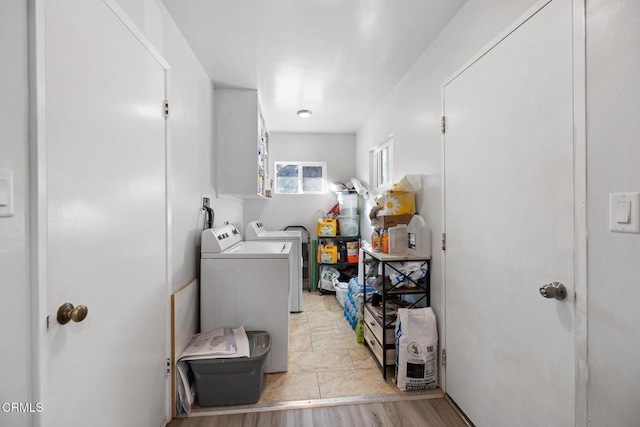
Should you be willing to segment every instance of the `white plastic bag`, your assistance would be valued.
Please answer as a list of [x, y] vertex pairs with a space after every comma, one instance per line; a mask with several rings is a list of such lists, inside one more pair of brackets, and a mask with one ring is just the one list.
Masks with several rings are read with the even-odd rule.
[[395, 367], [396, 385], [400, 390], [411, 390], [436, 388], [438, 381], [437, 356], [438, 348], [437, 326], [435, 314], [430, 307], [410, 309], [399, 308], [396, 323], [396, 363]]
[[402, 283], [406, 286], [411, 287], [416, 287], [415, 282], [426, 276], [427, 270], [427, 265], [425, 262], [417, 261], [407, 262], [389, 263], [386, 271], [390, 279], [391, 285], [396, 285]]
[[406, 175], [398, 183], [394, 183], [391, 190], [396, 191], [415, 192], [421, 190], [422, 187], [421, 182], [421, 175]]
[[348, 288], [349, 285], [348, 282], [339, 282], [333, 287], [335, 287], [336, 297], [340, 305], [344, 308], [346, 300], [347, 300]]
[[319, 287], [321, 289], [329, 291], [335, 291], [335, 287], [338, 283], [338, 279], [341, 273], [332, 267], [326, 266], [321, 266], [320, 272]]

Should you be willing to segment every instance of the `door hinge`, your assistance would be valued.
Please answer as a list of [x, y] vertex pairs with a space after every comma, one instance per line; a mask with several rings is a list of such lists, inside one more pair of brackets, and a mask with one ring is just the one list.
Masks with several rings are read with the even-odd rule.
[[169, 117], [169, 104], [168, 100], [165, 100], [164, 103], [164, 117], [167, 118]]
[[166, 361], [166, 375], [170, 375], [171, 371], [171, 365], [170, 358], [167, 358]]
[[442, 352], [441, 361], [442, 359], [442, 367], [445, 368], [446, 368], [446, 349], [443, 349]]
[[444, 134], [446, 129], [445, 120], [445, 116], [441, 116], [441, 133]]
[[441, 247], [443, 251], [446, 251], [446, 233], [442, 233], [441, 243]]

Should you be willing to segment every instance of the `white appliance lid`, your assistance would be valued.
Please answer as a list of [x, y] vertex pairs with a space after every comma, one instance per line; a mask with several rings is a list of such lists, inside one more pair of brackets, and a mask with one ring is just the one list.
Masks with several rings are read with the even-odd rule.
[[267, 239], [272, 240], [276, 240], [280, 239], [285, 240], [302, 240], [302, 234], [300, 230], [269, 231], [265, 229], [264, 224], [258, 221], [253, 221], [247, 224], [246, 235], [246, 240]]
[[226, 250], [220, 253], [208, 252], [210, 253], [202, 252], [201, 257], [203, 259], [221, 258], [230, 259], [232, 258], [237, 259], [241, 258], [248, 259], [269, 259], [282, 258], [287, 259], [290, 255], [292, 242], [282, 242], [259, 240], [257, 241], [246, 241], [240, 242]]
[[276, 254], [283, 254], [286, 258], [291, 250], [291, 242], [258, 241], [245, 241], [240, 244], [234, 246], [226, 251], [227, 254], [248, 254], [257, 256], [267, 254], [271, 255]]
[[301, 240], [302, 236], [300, 231], [264, 231], [260, 236], [260, 238], [265, 239], [275, 240], [279, 239], [292, 240]]

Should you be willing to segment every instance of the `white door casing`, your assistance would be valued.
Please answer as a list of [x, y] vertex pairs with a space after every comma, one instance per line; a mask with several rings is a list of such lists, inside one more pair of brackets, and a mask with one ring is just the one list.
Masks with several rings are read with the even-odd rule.
[[[166, 373], [168, 309], [168, 257], [167, 136], [163, 105], [166, 98], [168, 67], [112, 0], [66, 0], [53, 2], [36, 2], [37, 76], [38, 100], [36, 156], [38, 162], [31, 175], [38, 181], [36, 198], [38, 207], [36, 292], [42, 308], [37, 309], [35, 394], [42, 399], [45, 408], [36, 421], [37, 425], [156, 426], [166, 421], [168, 380]], [[56, 322], [56, 309], [65, 302], [89, 307], [86, 320], [61, 325]], [[41, 327], [47, 320], [50, 326], [43, 335]]]
[[[446, 352], [445, 390], [476, 425], [566, 426], [575, 423], [576, 397], [575, 389], [576, 351], [574, 340], [575, 258], [574, 185], [573, 29], [572, 0], [552, 0], [538, 5], [526, 19], [485, 49], [443, 85], [443, 111], [446, 118], [446, 132], [443, 139], [445, 250], [445, 320], [444, 324]], [[566, 300], [544, 299], [539, 293], [539, 286], [554, 281], [562, 282], [569, 290]]]

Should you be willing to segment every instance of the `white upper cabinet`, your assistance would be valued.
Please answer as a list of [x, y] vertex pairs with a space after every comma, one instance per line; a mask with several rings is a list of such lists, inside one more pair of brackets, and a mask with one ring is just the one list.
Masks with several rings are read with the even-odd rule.
[[216, 127], [217, 146], [216, 155], [217, 174], [216, 178], [218, 194], [225, 194], [243, 198], [271, 198], [272, 179], [269, 174], [269, 137], [260, 110], [257, 90], [241, 89], [216, 89], [215, 93]]

